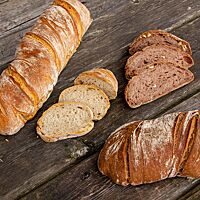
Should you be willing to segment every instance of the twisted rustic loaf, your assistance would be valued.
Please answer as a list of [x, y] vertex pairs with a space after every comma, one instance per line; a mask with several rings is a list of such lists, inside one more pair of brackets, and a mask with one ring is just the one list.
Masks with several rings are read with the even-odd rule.
[[154, 182], [168, 178], [177, 176], [195, 178], [200, 178], [200, 150], [199, 152], [200, 144], [200, 111], [189, 111], [191, 112], [169, 114], [153, 120], [140, 121], [132, 122], [123, 126], [118, 129], [109, 137], [100, 154], [98, 163], [100, 171], [114, 182], [124, 186], [131, 184], [132, 185], [137, 185]]
[[52, 5], [48, 8], [33, 27], [23, 38], [16, 52], [16, 58], [0, 76], [0, 134], [7, 135], [12, 135], [19, 131], [29, 119], [33, 118], [36, 113], [43, 104], [48, 98], [52, 91], [57, 81], [59, 75], [64, 68], [71, 57], [75, 52], [79, 45], [82, 37], [92, 22], [88, 9], [78, 0], [55, 0]]

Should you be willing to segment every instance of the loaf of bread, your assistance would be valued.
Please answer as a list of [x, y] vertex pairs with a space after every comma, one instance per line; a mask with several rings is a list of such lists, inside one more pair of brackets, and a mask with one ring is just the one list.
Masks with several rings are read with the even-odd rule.
[[114, 183], [125, 186], [130, 184], [135, 186], [137, 185], [159, 181], [168, 178], [178, 176], [196, 179], [200, 178], [200, 156], [199, 152], [200, 144], [200, 111], [189, 111], [191, 112], [175, 113], [169, 114], [153, 120], [137, 121], [126, 124], [118, 129], [110, 135], [99, 155], [98, 166], [101, 173], [109, 177]]
[[194, 76], [192, 72], [190, 70], [182, 68], [180, 66], [173, 63], [169, 63], [165, 62], [166, 63], [158, 63], [147, 65], [146, 68], [142, 73], [138, 75], [133, 77], [128, 83], [125, 90], [125, 98], [128, 104], [131, 108], [135, 108], [153, 101], [189, 83], [193, 81], [194, 80]]
[[109, 70], [101, 68], [96, 68], [82, 73], [75, 79], [74, 84], [77, 85], [85, 84], [88, 85], [94, 85], [96, 86], [105, 92], [105, 93], [109, 98], [111, 100], [115, 99], [117, 97], [118, 87], [118, 82], [114, 74]]
[[83, 103], [89, 107], [90, 107], [93, 113], [93, 120], [99, 120], [103, 118], [106, 114], [108, 110], [110, 107], [110, 103], [108, 98], [106, 94], [100, 89], [93, 85], [76, 85], [66, 89], [61, 93], [59, 98], [59, 102], [64, 102], [68, 101], [79, 102]]
[[55, 104], [46, 111], [43, 113], [42, 117], [38, 120], [37, 125], [37, 132], [44, 141], [49, 142], [56, 142], [56, 141], [65, 139], [70, 138], [78, 137], [82, 136], [86, 134], [92, 130], [94, 126], [93, 117], [93, 113], [91, 109], [87, 106], [85, 104], [74, 102], [66, 102], [62, 103], [59, 103]]
[[12, 135], [19, 131], [29, 119], [33, 118], [36, 113], [43, 104], [48, 98], [51, 93], [60, 73], [64, 68], [71, 57], [77, 49], [84, 34], [92, 22], [88, 9], [78, 0], [55, 0], [51, 6], [45, 11], [30, 31], [26, 33], [17, 49], [15, 59], [1, 75], [0, 80], [0, 85], [2, 85], [0, 93], [0, 134], [7, 135]]
[[129, 81], [134, 75], [137, 75], [143, 72], [146, 67], [146, 65], [152, 64], [160, 62], [171, 62], [177, 64], [182, 67], [184, 68], [188, 68], [194, 65], [194, 62], [190, 54], [187, 53], [179, 49], [179, 48], [167, 45], [160, 44], [156, 44], [154, 45], [148, 46], [143, 49], [142, 50], [137, 52], [128, 59], [125, 69], [126, 77]]
[[154, 44], [159, 44], [168, 45], [176, 47], [189, 54], [192, 55], [192, 51], [189, 43], [186, 41], [170, 33], [166, 32], [162, 30], [149, 30], [144, 32], [131, 43], [129, 51], [131, 55], [132, 55], [138, 51], [140, 51], [144, 48], [148, 46], [150, 46]]

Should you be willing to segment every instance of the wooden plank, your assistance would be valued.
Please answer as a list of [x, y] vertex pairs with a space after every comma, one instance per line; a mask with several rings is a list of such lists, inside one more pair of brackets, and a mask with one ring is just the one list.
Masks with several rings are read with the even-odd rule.
[[43, 183], [52, 178], [56, 175], [60, 173], [68, 167], [73, 163], [78, 161], [78, 158], [82, 157], [86, 155], [89, 149], [87, 146], [76, 140], [67, 140], [61, 143], [46, 144], [39, 139], [32, 140], [33, 130], [29, 130], [31, 131], [26, 141], [24, 141], [24, 148], [16, 149], [16, 143], [21, 139], [25, 139], [24, 138], [23, 134], [28, 134], [27, 131], [21, 133], [21, 136], [16, 139], [14, 138], [9, 138], [6, 140], [1, 139], [0, 143], [2, 147], [8, 146], [12, 147], [12, 144], [15, 148], [10, 148], [8, 152], [1, 153], [0, 165], [1, 171], [0, 182], [0, 199], [14, 199], [18, 196], [34, 188], [38, 185]]
[[200, 183], [199, 185], [195, 187], [187, 193], [180, 198], [179, 200], [199, 200], [200, 196]]
[[[190, 15], [199, 9], [199, 5], [191, 1], [182, 2], [182, 7], [178, 10], [180, 3], [174, 0], [169, 1], [159, 0], [152, 1], [148, 0], [142, 1], [138, 4], [134, 3], [133, 1], [129, 0], [124, 3], [124, 0], [110, 1], [95, 0], [85, 2], [92, 12], [95, 19], [93, 24], [86, 36], [78, 51], [62, 74], [56, 87], [53, 93], [48, 101], [33, 120], [27, 124], [23, 130], [18, 134], [12, 137], [0, 137], [0, 158], [4, 161], [0, 165], [1, 174], [0, 179], [1, 184], [0, 193], [1, 197], [4, 196], [4, 199], [15, 198], [33, 189], [57, 174], [63, 171], [79, 157], [85, 155], [89, 149], [81, 141], [86, 142], [93, 147], [98, 148], [101, 146], [111, 131], [112, 131], [118, 126], [133, 119], [149, 118], [164, 112], [169, 108], [177, 104], [188, 96], [198, 91], [199, 75], [199, 71], [197, 65], [193, 69], [197, 78], [193, 84], [173, 93], [164, 100], [159, 100], [153, 103], [134, 110], [129, 109], [124, 101], [123, 94], [125, 83], [123, 68], [127, 57], [127, 46], [135, 35], [147, 28], [155, 28], [159, 27], [163, 28], [170, 27], [175, 23]], [[36, 138], [35, 129], [35, 123], [44, 110], [51, 105], [56, 102], [61, 91], [72, 84], [75, 77], [81, 72], [96, 66], [100, 66], [110, 68], [116, 74], [120, 84], [119, 98], [112, 102], [112, 106], [106, 118], [96, 124], [94, 131], [83, 139], [62, 141], [54, 144], [47, 144]], [[9, 62], [12, 58], [16, 45], [13, 41], [17, 35], [13, 32], [0, 40], [1, 47], [5, 50], [5, 55], [0, 60], [4, 63]], [[65, 156], [70, 160], [70, 156], [65, 154], [65, 146], [68, 145], [68, 149], [66, 153], [71, 149], [76, 152], [84, 152], [73, 159], [63, 163]], [[16, 34], [20, 34], [19, 38], [21, 37], [26, 28], [26, 23], [11, 30], [17, 30]], [[178, 33], [182, 35], [190, 30], [190, 26], [184, 26]], [[198, 61], [198, 46], [195, 42], [196, 51], [196, 58]], [[163, 13], [163, 16], [158, 20], [159, 13]], [[198, 27], [198, 21], [191, 25]], [[28, 22], [32, 22], [30, 17]], [[9, 53], [11, 48], [13, 52]], [[190, 10], [186, 9], [191, 6]], [[9, 174], [13, 175], [8, 178]], [[6, 138], [9, 142], [5, 141]]]
[[0, 19], [0, 25], [1, 23], [0, 29], [0, 33], [1, 33], [0, 37], [7, 35], [13, 31], [11, 30], [17, 30], [16, 27], [20, 28], [23, 24], [38, 17], [43, 11], [43, 10], [47, 8], [52, 1], [53, 0], [33, 0], [35, 1], [27, 0], [8, 0], [10, 1], [5, 1], [1, 2], [0, 7], [0, 14], [1, 12]]
[[151, 184], [135, 187], [131, 186], [125, 187], [116, 185], [104, 176], [99, 173], [97, 166], [97, 159], [98, 155], [95, 154], [81, 163], [71, 170], [66, 172], [59, 176], [22, 198], [22, 200], [34, 200], [38, 199], [43, 200], [47, 199], [50, 200], [58, 199], [77, 200], [81, 199], [88, 200], [122, 200], [120, 199], [128, 200], [132, 199], [137, 200], [141, 200], [145, 199], [152, 200], [165, 199], [170, 200], [178, 199], [180, 193], [191, 190], [189, 189], [198, 184], [200, 181], [194, 180], [190, 180], [182, 178], [177, 178], [169, 179], [159, 182]]
[[[53, 180], [49, 182], [32, 192], [23, 198], [23, 200], [30, 199], [41, 199], [39, 200], [47, 199], [51, 200], [56, 199], [82, 199], [87, 200], [96, 199], [100, 200], [113, 199], [133, 199], [148, 199], [152, 200], [157, 199], [165, 199], [172, 200], [177, 199], [181, 196], [189, 191], [195, 187], [192, 193], [188, 193], [187, 195], [183, 196], [190, 199], [188, 194], [192, 194], [195, 200], [200, 198], [200, 194], [199, 190], [200, 180], [191, 180], [184, 178], [177, 178], [169, 179], [159, 182], [151, 184], [134, 187], [130, 186], [128, 187], [124, 187], [118, 186], [114, 184], [107, 178], [100, 174], [97, 168], [97, 162], [98, 154], [96, 154], [85, 160], [72, 169], [63, 173], [57, 177]], [[200, 92], [167, 112], [189, 111], [187, 110], [200, 109]]]

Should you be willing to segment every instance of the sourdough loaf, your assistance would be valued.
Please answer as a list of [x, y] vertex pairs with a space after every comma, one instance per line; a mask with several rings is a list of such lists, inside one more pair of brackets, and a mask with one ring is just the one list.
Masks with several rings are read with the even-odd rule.
[[[0, 97], [1, 101], [0, 119], [1, 123], [0, 128], [0, 134], [9, 135], [14, 134], [30, 119], [34, 117], [35, 114], [47, 99], [51, 93], [60, 73], [64, 68], [71, 57], [78, 47], [82, 38], [92, 21], [88, 10], [79, 0], [55, 0], [53, 4], [45, 11], [30, 31], [25, 34], [16, 52], [16, 58], [2, 74], [0, 80], [0, 84], [5, 86], [1, 90], [3, 94], [9, 92], [7, 88], [10, 88], [10, 80], [12, 80], [12, 88], [13, 92], [17, 88], [13, 95], [10, 94], [7, 98], [9, 98], [8, 102], [5, 101], [5, 97]], [[18, 122], [18, 125], [12, 122], [14, 121]], [[20, 102], [17, 106], [16, 102]]]
[[158, 63], [156, 64], [147, 66], [147, 68], [143, 73], [133, 77], [129, 82], [125, 90], [125, 98], [128, 104], [131, 108], [135, 108], [153, 101], [179, 88], [193, 81], [194, 77], [193, 73], [191, 72], [187, 69], [181, 68], [180, 66], [176, 65], [173, 63]]
[[68, 101], [79, 102], [83, 103], [89, 106], [93, 112], [94, 117], [93, 120], [99, 120], [103, 118], [106, 114], [108, 110], [110, 107], [110, 103], [108, 98], [104, 92], [100, 89], [93, 85], [76, 85], [66, 89], [61, 93], [59, 98], [59, 102], [64, 102]]
[[118, 129], [109, 137], [100, 153], [98, 161], [99, 170], [117, 184], [125, 186], [130, 184], [133, 185], [138, 185], [146, 183], [151, 183], [171, 177], [180, 176], [185, 176], [193, 178], [200, 178], [200, 170], [199, 163], [200, 155], [198, 150], [199, 146], [200, 111], [191, 111], [186, 113], [174, 113], [163, 116], [157, 119], [133, 122], [126, 124]]
[[78, 137], [82, 136], [86, 134], [92, 130], [94, 126], [94, 122], [92, 121], [93, 117], [93, 114], [90, 108], [84, 104], [75, 102], [65, 102], [63, 103], [59, 103], [55, 104], [46, 111], [43, 113], [42, 117], [38, 120], [37, 125], [37, 132], [44, 141], [49, 142], [53, 142], [64, 139]]
[[125, 69], [125, 74], [127, 79], [131, 78], [135, 75], [142, 73], [145, 68], [146, 70], [146, 65], [152, 64], [160, 62], [171, 62], [184, 68], [188, 68], [192, 66], [194, 62], [192, 58], [188, 53], [184, 52], [178, 48], [171, 46], [159, 44], [158, 45], [154, 45], [148, 46], [136, 53], [128, 59]]
[[192, 51], [189, 43], [186, 41], [170, 33], [166, 32], [162, 30], [149, 30], [144, 32], [131, 43], [129, 51], [131, 55], [132, 55], [138, 51], [140, 51], [144, 48], [151, 45], [156, 44], [170, 45], [178, 48], [186, 52], [191, 55], [192, 55]]
[[88, 71], [86, 71], [82, 73], [75, 79], [74, 84], [77, 85], [82, 85], [80, 84], [89, 85], [94, 85], [96, 86], [105, 92], [105, 93], [109, 98], [111, 100], [116, 98], [117, 96], [118, 88], [118, 84], [117, 79], [116, 79], [114, 74], [109, 70], [101, 68], [95, 68], [95, 69]]

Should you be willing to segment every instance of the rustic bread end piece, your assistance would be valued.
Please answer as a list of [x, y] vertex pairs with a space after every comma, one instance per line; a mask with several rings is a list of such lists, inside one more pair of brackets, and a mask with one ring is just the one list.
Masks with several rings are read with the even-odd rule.
[[116, 78], [114, 74], [109, 70], [101, 68], [97, 68], [95, 69], [81, 73], [75, 80], [74, 83], [76, 85], [94, 85], [103, 90], [110, 100], [112, 100], [116, 98], [117, 97], [118, 87], [118, 83]]
[[140, 51], [144, 48], [151, 45], [156, 44], [172, 45], [172, 46], [176, 47], [189, 54], [192, 55], [192, 51], [189, 43], [186, 41], [170, 33], [166, 32], [162, 30], [150, 30], [143, 33], [133, 41], [133, 42], [130, 46], [129, 53], [132, 55], [138, 51]]
[[131, 108], [135, 108], [153, 101], [179, 88], [189, 83], [194, 80], [194, 76], [193, 73], [186, 69], [180, 67], [172, 63], [156, 63], [153, 68], [149, 68], [145, 70], [142, 74], [135, 76], [130, 80], [125, 90], [125, 97], [128, 104]]
[[153, 45], [146, 47], [140, 51], [136, 53], [128, 59], [125, 69], [126, 77], [128, 79], [132, 78], [133, 76], [138, 74], [143, 73], [143, 72], [147, 65], [152, 64], [159, 62], [169, 62], [174, 63], [184, 68], [188, 68], [192, 66], [193, 66], [194, 62], [192, 58], [188, 53], [184, 52], [178, 48], [172, 46], [164, 45], [158, 44], [160, 45]]
[[73, 86], [64, 90], [61, 94], [59, 98], [59, 102], [71, 101], [84, 103], [85, 104], [89, 106], [93, 112], [94, 116], [93, 120], [99, 120], [103, 118], [106, 114], [108, 110], [110, 107], [110, 103], [108, 98], [104, 92], [100, 89], [93, 85], [76, 85], [74, 86]]
[[92, 130], [94, 126], [94, 122], [92, 121], [93, 117], [93, 113], [89, 107], [81, 103], [71, 102], [65, 102], [63, 103], [58, 103], [49, 108], [46, 112], [43, 113], [42, 117], [38, 120], [37, 125], [37, 132], [40, 136], [45, 142], [55, 142], [59, 140], [60, 140], [82, 136], [86, 134]]

